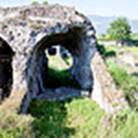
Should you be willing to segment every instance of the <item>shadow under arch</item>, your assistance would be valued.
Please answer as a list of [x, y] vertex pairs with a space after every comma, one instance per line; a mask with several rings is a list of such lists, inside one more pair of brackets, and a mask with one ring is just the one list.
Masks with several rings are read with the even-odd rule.
[[[27, 63], [26, 68], [27, 87], [28, 89], [22, 101], [20, 113], [27, 113], [29, 104], [32, 99], [41, 99], [50, 100], [62, 101], [68, 98], [74, 97], [87, 96], [91, 96], [93, 85], [93, 80], [92, 71], [90, 66], [90, 62], [93, 54], [92, 50], [93, 50], [92, 44], [91, 46], [89, 42], [90, 37], [86, 35], [84, 28], [75, 27], [71, 28], [66, 32], [62, 32], [54, 34], [49, 35], [45, 35], [33, 48]], [[50, 47], [54, 45], [60, 45], [67, 49], [72, 54], [73, 58], [73, 65], [69, 70], [73, 78], [78, 82], [80, 87], [79, 89], [75, 89], [64, 87], [65, 86], [54, 89], [50, 88], [50, 89], [45, 88], [46, 83], [45, 80], [47, 80], [48, 66], [48, 60], [45, 54], [45, 49]]]
[[30, 57], [31, 63], [31, 64], [29, 63], [27, 68], [31, 68], [32, 72], [33, 72], [32, 76], [33, 76], [30, 80], [32, 81], [28, 82], [36, 85], [30, 90], [32, 91], [34, 90], [39, 91], [38, 94], [42, 92], [47, 84], [46, 79], [47, 81], [48, 65], [48, 59], [46, 54], [45, 53], [45, 49], [49, 48], [55, 45], [60, 45], [58, 46], [63, 47], [68, 50], [71, 54], [73, 59], [73, 63], [71, 67], [68, 71], [70, 72], [72, 78], [77, 82], [77, 81], [71, 71], [74, 67], [75, 66], [77, 66], [76, 60], [81, 54], [81, 49], [79, 45], [80, 38], [81, 28], [72, 28], [66, 33], [53, 34], [48, 36], [43, 37], [35, 46], [33, 52], [31, 59]]
[[11, 91], [13, 80], [13, 75], [12, 62], [14, 54], [14, 53], [10, 45], [1, 37], [0, 38], [0, 101], [2, 101], [7, 97], [9, 96]]
[[62, 101], [56, 101], [52, 102], [43, 100], [39, 101], [33, 100], [30, 105], [29, 109], [29, 113], [34, 117], [34, 119], [31, 126], [33, 129], [35, 137], [43, 137], [54, 138], [69, 137], [75, 134], [76, 132], [76, 128], [71, 126], [67, 126], [68, 116], [68, 110], [66, 106], [66, 104], [70, 103], [73, 100], [69, 99], [65, 101], [60, 102]]

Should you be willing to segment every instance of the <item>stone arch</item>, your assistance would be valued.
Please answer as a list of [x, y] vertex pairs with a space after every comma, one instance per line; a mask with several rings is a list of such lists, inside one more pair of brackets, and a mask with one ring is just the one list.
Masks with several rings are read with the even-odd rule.
[[[67, 31], [68, 32], [49, 35], [44, 36], [34, 47], [33, 53], [28, 63], [29, 63], [27, 68], [31, 70], [26, 76], [30, 76], [28, 80], [28, 84], [29, 92], [33, 92], [32, 97], [37, 97], [37, 93], [38, 94], [45, 92], [45, 87], [43, 86], [47, 84], [45, 83], [44, 85], [44, 80], [45, 80], [47, 76], [47, 72], [48, 60], [45, 55], [44, 50], [54, 45], [60, 45], [69, 50], [73, 57], [74, 63], [73, 61], [73, 65], [70, 69], [70, 72], [73, 78], [79, 83], [80, 87], [81, 90], [85, 90], [91, 92], [92, 92], [93, 84], [93, 79], [91, 67], [90, 68], [91, 60], [92, 56], [94, 52], [93, 50], [94, 46], [91, 42], [92, 37], [87, 36], [87, 35], [83, 28], [82, 28], [75, 27], [70, 29]], [[31, 72], [32, 74], [29, 73]]]
[[[45, 37], [41, 39], [35, 47], [33, 57], [34, 55], [34, 61], [35, 59], [34, 63], [37, 63], [35, 67], [33, 67], [33, 70], [38, 71], [35, 77], [36, 77], [35, 80], [36, 82], [37, 79], [41, 86], [37, 86], [42, 88], [39, 88], [40, 91], [40, 89], [42, 90], [44, 89], [42, 85], [47, 76], [47, 68], [46, 68], [48, 65], [48, 61], [47, 57], [45, 57], [44, 49], [49, 48], [55, 45], [60, 45], [60, 46], [65, 48], [68, 49], [73, 56], [74, 58], [75, 54], [77, 57], [78, 51], [77, 51], [79, 48], [76, 40], [79, 39], [79, 35], [75, 32], [77, 30], [73, 29], [75, 30], [69, 30], [68, 33], [64, 33], [54, 34], [49, 36], [45, 36]], [[44, 78], [41, 76], [45, 76]], [[44, 84], [45, 86], [46, 84], [46, 83]], [[44, 67], [45, 65], [45, 69]], [[37, 83], [33, 83], [35, 84]], [[35, 86], [36, 88], [36, 85]]]
[[[29, 104], [32, 99], [39, 99], [58, 100], [62, 99], [62, 100], [68, 97], [79, 96], [91, 96], [91, 95], [93, 88], [93, 77], [91, 65], [91, 61], [93, 56], [95, 52], [96, 39], [95, 38], [95, 31], [90, 23], [85, 22], [83, 26], [79, 26], [79, 28], [77, 25], [71, 26], [67, 26], [63, 29], [64, 28], [60, 28], [57, 32], [55, 31], [51, 31], [51, 33], [47, 33], [47, 31], [43, 31], [37, 34], [35, 45], [34, 44], [31, 48], [31, 52], [27, 60], [26, 71], [25, 70], [26, 75], [25, 75], [27, 87], [27, 90], [25, 95], [22, 101], [21, 107], [21, 111], [22, 113], [26, 113], [28, 109]], [[64, 87], [57, 89], [52, 90], [54, 89], [48, 90], [50, 89], [45, 89], [44, 85], [43, 76], [47, 77], [47, 71], [48, 61], [45, 55], [44, 51], [46, 48], [59, 44], [69, 50], [73, 56], [73, 60], [74, 60], [72, 68], [71, 67], [70, 72], [73, 77], [78, 82], [81, 87], [79, 90], [75, 89], [68, 89]], [[59, 91], [63, 93], [64, 91], [67, 95], [65, 98], [61, 96], [60, 97]], [[59, 94], [58, 99], [55, 95], [56, 91]], [[72, 90], [73, 94], [74, 95], [68, 96], [68, 95]], [[55, 28], [53, 26], [52, 30], [57, 30], [56, 25]], [[52, 97], [51, 99], [48, 97], [46, 97], [50, 95]]]
[[12, 49], [6, 41], [1, 37], [0, 38], [0, 101], [2, 101], [2, 100], [10, 95], [12, 85], [13, 81], [13, 75], [12, 64], [12, 60], [14, 53]]

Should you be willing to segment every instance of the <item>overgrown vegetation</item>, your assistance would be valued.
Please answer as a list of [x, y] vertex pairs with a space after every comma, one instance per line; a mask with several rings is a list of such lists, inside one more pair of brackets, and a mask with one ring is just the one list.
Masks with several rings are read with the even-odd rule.
[[98, 106], [95, 102], [89, 99], [85, 98], [81, 99], [73, 99], [67, 100], [63, 102], [57, 102], [37, 101], [33, 101], [31, 102], [29, 110], [30, 116], [23, 116], [11, 113], [7, 113], [3, 111], [3, 114], [0, 114], [0, 120], [4, 120], [0, 123], [0, 138], [39, 138], [60, 138], [64, 137], [79, 138], [92, 138], [98, 138], [98, 134], [99, 128], [101, 125], [101, 120], [104, 114], [104, 113]]
[[137, 138], [138, 134], [137, 127], [138, 129], [138, 114], [130, 109], [124, 110], [116, 114], [108, 115], [104, 113], [102, 109], [99, 108], [97, 104], [93, 101], [87, 98], [79, 98], [75, 99], [69, 99], [63, 102], [36, 101], [36, 100], [32, 101], [29, 108], [29, 115], [18, 115], [12, 112], [6, 112], [0, 109], [0, 138], [57, 138], [67, 137], [74, 138], [100, 138], [98, 137], [107, 138]]
[[[59, 102], [37, 101], [35, 100], [31, 102], [29, 109], [29, 115], [17, 115], [16, 113], [10, 112], [0, 108], [0, 138], [59, 138], [66, 137], [75, 138], [100, 138], [98, 137], [105, 138], [137, 138], [138, 134], [137, 127], [138, 129], [138, 113], [133, 111], [130, 109], [125, 109], [116, 114], [109, 115], [104, 113], [95, 102], [90, 99], [86, 98], [80, 98], [76, 99], [69, 99], [63, 102]], [[134, 81], [124, 69], [112, 62], [107, 61], [107, 65], [118, 87], [120, 87], [123, 89], [127, 89], [126, 94], [133, 98], [133, 95], [131, 95], [131, 89], [137, 87]], [[64, 70], [55, 70], [48, 68], [54, 78], [55, 82], [62, 80], [62, 84], [64, 82], [71, 83], [66, 80], [71, 77], [69, 73]], [[108, 49], [109, 50], [104, 49], [106, 53], [105, 55], [112, 50], [116, 53], [117, 49], [112, 47]], [[133, 105], [133, 101], [135, 103], [131, 98], [130, 101], [133, 107], [137, 105]]]
[[128, 74], [126, 70], [118, 65], [116, 64], [111, 61], [109, 61], [108, 63], [107, 61], [107, 66], [115, 82], [119, 88], [123, 89], [125, 96], [132, 108], [136, 109], [137, 111], [138, 109], [138, 101], [135, 96], [138, 92], [138, 82], [135, 78]]
[[103, 132], [101, 137], [104, 138], [137, 138], [138, 134], [137, 127], [138, 129], [138, 114], [130, 109], [124, 109], [123, 111], [119, 112], [118, 113], [113, 115], [109, 115], [105, 116], [104, 120], [106, 120], [106, 122], [103, 122], [107, 124], [102, 128], [101, 127], [102, 132]]
[[[102, 45], [99, 45], [97, 46], [98, 50], [104, 59], [109, 71], [111, 74], [118, 88], [121, 88], [124, 92], [124, 94], [131, 108], [132, 109], [125, 109], [116, 114], [109, 116], [105, 117], [107, 122], [104, 124], [109, 124], [102, 128], [101, 128], [103, 135], [100, 137], [107, 138], [137, 138], [138, 136], [137, 127], [138, 129], [138, 112], [137, 114], [138, 106], [138, 100], [136, 95], [138, 94], [138, 81], [131, 75], [126, 71], [126, 69], [115, 62], [116, 56], [117, 56], [119, 52], [127, 51], [131, 52], [135, 55], [136, 55], [138, 48], [136, 47], [126, 47], [108, 46], [106, 47]], [[109, 54], [112, 53], [114, 54]]]
[[103, 45], [97, 44], [97, 48], [99, 52], [104, 59], [107, 59], [105, 58], [116, 56], [116, 52], [117, 48], [115, 47], [111, 47], [108, 49], [106, 49]]
[[[128, 47], [122, 48], [122, 47], [120, 48], [116, 46], [110, 46], [106, 47], [102, 45], [97, 45], [98, 50], [104, 59], [108, 69], [114, 80], [118, 88], [121, 88], [124, 92], [124, 94], [130, 105], [134, 110], [138, 110], [138, 99], [136, 98], [138, 93], [138, 84], [137, 86], [138, 82], [136, 78], [135, 78], [127, 72], [128, 71], [124, 69], [124, 68], [119, 65], [115, 63], [115, 61], [111, 59], [111, 60], [109, 59], [108, 61], [108, 58], [115, 57], [119, 50], [122, 51], [128, 51], [128, 50], [135, 53], [137, 49], [138, 48], [133, 47], [133, 48]], [[133, 50], [134, 48], [134, 52]]]

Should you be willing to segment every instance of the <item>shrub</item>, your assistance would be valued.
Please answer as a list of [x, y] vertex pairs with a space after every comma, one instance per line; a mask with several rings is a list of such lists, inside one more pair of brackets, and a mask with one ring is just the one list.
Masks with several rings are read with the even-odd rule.
[[106, 58], [116, 56], [116, 49], [112, 48], [113, 49], [109, 48], [111, 49], [106, 49], [104, 46], [104, 45], [97, 44], [97, 50], [99, 51], [103, 58]]
[[63, 102], [57, 102], [37, 101], [33, 101], [30, 106], [30, 112], [35, 119], [33, 123], [32, 124], [34, 128], [35, 132], [38, 131], [36, 137], [57, 138], [67, 137], [74, 138], [98, 138], [98, 131], [100, 126], [101, 128], [101, 120], [104, 114], [103, 110], [101, 110], [95, 102], [87, 98], [79, 98], [75, 99], [70, 99]]

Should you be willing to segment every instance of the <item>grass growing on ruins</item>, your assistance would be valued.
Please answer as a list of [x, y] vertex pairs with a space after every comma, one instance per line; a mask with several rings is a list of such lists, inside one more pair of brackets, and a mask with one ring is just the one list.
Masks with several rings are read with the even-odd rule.
[[97, 138], [100, 125], [102, 117], [104, 113], [98, 106], [95, 102], [89, 99], [85, 98], [80, 98], [82, 99], [67, 100], [64, 102], [57, 102], [37, 101], [33, 101], [30, 105], [29, 111], [30, 115], [28, 116], [24, 116], [11, 113], [6, 114], [6, 113], [1, 114], [0, 119], [0, 120], [4, 120], [0, 124], [0, 138], [33, 138], [31, 137], [38, 138], [54, 138], [67, 137], [69, 136], [73, 138], [78, 138], [82, 137], [91, 138], [89, 137]]
[[0, 110], [0, 138], [57, 138], [68, 137], [73, 138], [100, 138], [98, 137], [107, 138], [137, 138], [138, 134], [137, 127], [138, 129], [138, 114], [130, 109], [122, 111], [116, 114], [110, 115], [104, 113], [95, 102], [87, 98], [76, 98], [78, 99], [67, 100], [63, 102], [59, 102], [37, 101], [32, 101], [29, 108], [29, 115], [18, 115], [14, 113], [10, 112], [5, 112]]
[[[98, 50], [104, 59], [108, 69], [114, 80], [117, 86], [117, 87], [122, 89], [127, 100], [132, 108], [137, 110], [138, 106], [138, 101], [135, 97], [136, 94], [137, 96], [138, 91], [138, 87], [137, 72], [138, 54], [138, 47], [136, 46], [124, 46], [120, 47], [116, 46], [107, 46], [99, 45], [97, 46]], [[129, 62], [129, 58], [131, 59]]]
[[103, 121], [105, 126], [103, 128], [101, 127], [102, 136], [100, 137], [105, 138], [137, 138], [138, 134], [137, 127], [138, 129], [138, 113], [133, 111], [130, 109], [124, 109], [124, 110], [116, 114], [110, 116], [110, 115], [105, 116], [104, 120]]
[[33, 127], [38, 131], [37, 133], [37, 137], [41, 137], [46, 136], [50, 138], [53, 137], [57, 138], [64, 137], [80, 138], [81, 137], [97, 137], [97, 132], [100, 125], [100, 120], [101, 120], [104, 113], [98, 106], [96, 103], [86, 98], [84, 99], [75, 99], [70, 101], [70, 100], [63, 102], [54, 102], [52, 103], [44, 101], [35, 102], [34, 100], [30, 106], [30, 111], [35, 120], [33, 123]]
[[126, 98], [128, 101], [131, 107], [137, 110], [138, 106], [138, 102], [134, 95], [138, 92], [138, 82], [133, 76], [129, 75], [125, 69], [114, 63], [110, 61], [111, 62], [107, 62], [107, 64], [109, 71], [111, 74], [117, 86], [123, 90]]
[[[137, 138], [138, 134], [137, 127], [138, 129], [138, 113], [130, 109], [124, 110], [116, 114], [111, 115], [105, 114], [103, 110], [93, 101], [87, 98], [75, 98], [73, 99], [67, 100], [63, 102], [59, 102], [37, 101], [32, 101], [29, 108], [29, 115], [19, 115], [9, 110], [10, 106], [7, 107], [7, 111], [5, 108], [0, 108], [0, 138], [58, 138], [63, 137], [78, 138], [100, 138], [98, 137], [107, 138]], [[131, 77], [127, 73], [127, 72], [115, 65], [115, 64], [111, 62], [107, 64], [109, 69], [118, 86], [121, 87], [125, 87], [127, 82], [128, 89], [130, 86], [137, 86], [131, 81]], [[53, 68], [51, 70], [49, 67], [49, 70], [53, 76], [55, 81], [60, 80], [65, 83], [66, 82], [70, 83], [66, 80], [71, 77], [70, 76], [67, 71]], [[132, 83], [133, 85], [129, 85], [128, 82]]]

